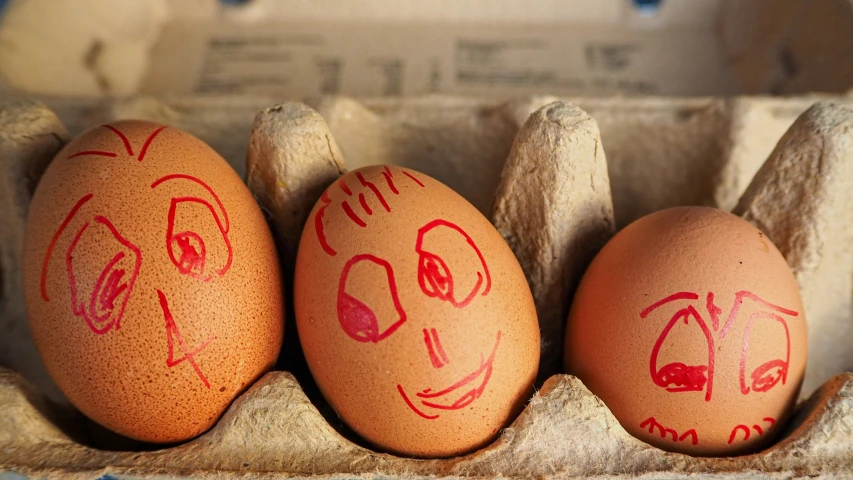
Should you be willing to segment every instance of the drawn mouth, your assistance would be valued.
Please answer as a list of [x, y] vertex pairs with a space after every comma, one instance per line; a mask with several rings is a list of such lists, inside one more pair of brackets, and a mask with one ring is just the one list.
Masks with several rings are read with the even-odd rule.
[[[480, 366], [475, 370], [452, 385], [439, 391], [434, 391], [430, 387], [415, 394], [416, 400], [422, 407], [443, 411], [461, 409], [469, 405], [481, 396], [492, 374], [495, 355], [501, 339], [501, 332], [498, 330], [496, 341], [490, 355], [485, 359], [481, 353]], [[402, 386], [398, 384], [397, 388], [406, 404], [416, 413], [426, 419], [438, 419], [438, 414], [430, 415], [423, 412], [409, 397], [405, 392]]]

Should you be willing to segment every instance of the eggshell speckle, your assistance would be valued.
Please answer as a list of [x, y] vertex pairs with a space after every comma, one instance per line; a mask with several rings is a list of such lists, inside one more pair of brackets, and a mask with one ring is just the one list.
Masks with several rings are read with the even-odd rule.
[[534, 304], [522, 270], [509, 247], [488, 220], [454, 191], [422, 173], [393, 166], [373, 166], [351, 172], [329, 187], [311, 213], [298, 250], [295, 277], [294, 302], [299, 335], [310, 369], [326, 399], [352, 429], [383, 450], [420, 457], [448, 456], [470, 451], [490, 441], [518, 412], [530, 396], [539, 361], [539, 333]]
[[28, 214], [23, 261], [25, 300], [33, 337], [48, 370], [67, 398], [90, 418], [112, 430], [132, 438], [154, 442], [173, 442], [191, 438], [211, 427], [235, 397], [275, 363], [283, 336], [283, 298], [278, 261], [271, 233], [250, 192], [226, 162], [203, 142], [177, 129], [143, 121], [124, 121], [93, 128], [68, 144], [51, 163], [38, 186]]
[[680, 207], [657, 212], [634, 222], [614, 237], [601, 251], [587, 271], [576, 294], [569, 316], [565, 347], [566, 369], [580, 378], [607, 405], [626, 430], [642, 440], [663, 449], [697, 455], [736, 455], [764, 448], [782, 430], [796, 399], [805, 369], [807, 349], [806, 320], [796, 281], [784, 258], [764, 234], [743, 219], [722, 211], [704, 207]]

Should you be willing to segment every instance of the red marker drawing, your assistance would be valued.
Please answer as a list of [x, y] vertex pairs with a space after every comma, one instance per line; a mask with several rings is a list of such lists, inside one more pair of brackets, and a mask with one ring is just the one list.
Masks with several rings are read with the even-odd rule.
[[327, 190], [323, 194], [320, 200], [324, 205], [319, 208], [314, 218], [315, 230], [317, 234], [319, 243], [324, 251], [330, 256], [335, 256], [337, 253], [329, 244], [324, 232], [323, 217], [326, 210], [331, 202]]
[[[399, 300], [396, 282], [394, 276], [392, 266], [385, 260], [370, 254], [360, 254], [351, 258], [345, 265], [339, 281], [337, 297], [337, 313], [339, 322], [342, 328], [351, 338], [360, 342], [369, 342], [376, 343], [386, 338], [399, 328], [406, 320], [406, 314]], [[380, 329], [379, 320], [373, 310], [368, 306], [348, 293], [346, 289], [351, 270], [355, 266], [364, 262], [378, 267], [382, 271], [374, 269], [379, 275], [384, 274], [389, 289], [390, 299], [393, 304], [397, 317], [387, 328]]]
[[58, 241], [71, 221], [82, 207], [94, 196], [91, 192], [78, 200], [60, 225], [49, 243], [42, 266], [40, 280], [40, 289], [42, 299], [46, 302], [50, 301], [48, 296], [46, 282], [48, 268], [50, 259]]
[[[759, 311], [751, 315], [745, 328], [742, 343], [741, 355], [739, 365], [739, 382], [742, 395], [748, 395], [750, 391], [761, 392], [769, 391], [778, 383], [786, 384], [790, 360], [790, 336], [787, 322], [780, 316], [773, 312]], [[752, 330], [755, 321], [763, 319], [775, 321], [783, 327], [786, 339], [786, 359], [772, 359], [763, 363], [751, 373], [751, 387], [747, 385], [746, 375], [747, 365], [747, 359]]]
[[689, 437], [692, 445], [698, 445], [698, 436], [695, 429], [690, 429], [679, 435], [677, 431], [671, 428], [665, 427], [661, 424], [653, 417], [650, 417], [640, 424], [640, 428], [648, 428], [648, 433], [653, 434], [657, 431], [661, 438], [665, 438], [670, 437], [674, 443], [683, 441]]
[[423, 183], [410, 173], [406, 171], [401, 172], [413, 181], [418, 185], [423, 188], [425, 186]]
[[113, 126], [109, 125], [103, 125], [103, 127], [108, 129], [112, 131], [117, 134], [123, 143], [127, 152], [128, 156], [133, 156], [134, 154], [132, 148], [128, 139], [122, 132]]
[[[83, 318], [90, 329], [96, 334], [104, 334], [114, 328], [119, 330], [122, 317], [140, 269], [142, 259], [139, 248], [123, 237], [109, 220], [102, 216], [95, 216], [93, 226], [88, 222], [81, 227], [74, 237], [66, 253], [66, 264], [73, 314]], [[79, 273], [75, 267], [75, 259], [78, 247], [85, 233], [93, 233], [98, 226], [107, 231], [115, 243], [107, 244], [93, 240], [85, 241], [89, 248], [95, 246], [111, 256], [94, 282], [80, 283], [78, 277]], [[88, 265], [82, 269], [85, 274], [89, 272]]]
[[423, 329], [424, 340], [429, 354], [432, 365], [436, 368], [440, 368], [449, 362], [446, 354], [441, 344], [435, 327], [428, 330], [427, 329]]
[[[739, 424], [732, 429], [728, 442], [729, 445], [733, 444], [738, 438], [738, 433], [742, 433], [742, 441], [747, 442], [751, 437], [751, 431], [754, 430], [759, 436], [763, 436], [765, 432], [764, 428], [756, 424], [752, 426], [752, 430], [747, 425]], [[773, 427], [776, 422], [774, 418], [770, 417], [766, 417], [762, 420], [770, 425], [768, 429]]]
[[[208, 247], [200, 234], [190, 230], [175, 232], [176, 215], [179, 207], [195, 205], [201, 206], [208, 212], [215, 222], [221, 238], [221, 243], [224, 247], [226, 252], [226, 258], [223, 265], [214, 269], [214, 275], [223, 276], [229, 269], [233, 260], [233, 251], [228, 234], [230, 229], [230, 221], [226, 210], [218, 196], [210, 186], [196, 177], [183, 174], [173, 174], [162, 177], [151, 184], [153, 190], [167, 181], [184, 180], [191, 181], [203, 187], [214, 201], [215, 205], [204, 198], [193, 196], [172, 197], [167, 217], [166, 246], [170, 259], [180, 273], [194, 278], [201, 281], [208, 281], [214, 276], [206, 270], [206, 259], [208, 251]], [[218, 239], [207, 239], [214, 241]]]
[[[134, 158], [134, 152], [131, 143], [126, 135], [117, 128], [111, 125], [102, 125], [102, 127], [108, 129], [116, 134], [120, 139], [128, 156]], [[167, 126], [161, 126], [151, 133], [144, 142], [140, 151], [137, 161], [142, 162], [150, 146], [155, 138]], [[119, 156], [115, 152], [95, 150], [88, 150], [75, 153], [68, 157], [69, 159], [84, 156], [103, 156], [113, 158]]]
[[[650, 373], [655, 384], [666, 389], [671, 392], [700, 391], [705, 391], [705, 401], [710, 401], [712, 396], [715, 359], [714, 341], [710, 331], [702, 318], [692, 305], [676, 312], [664, 328], [653, 348], [650, 359]], [[659, 353], [670, 332], [677, 322], [683, 320], [685, 325], [689, 325], [691, 318], [701, 330], [707, 342], [708, 363], [704, 365], [688, 365], [678, 362], [670, 363], [659, 368], [657, 366]]]
[[[671, 392], [705, 391], [705, 401], [711, 401], [715, 374], [715, 364], [716, 344], [724, 339], [731, 330], [745, 301], [749, 300], [760, 309], [747, 319], [743, 332], [738, 375], [741, 393], [745, 396], [751, 392], [766, 392], [778, 384], [786, 384], [790, 354], [790, 338], [787, 322], [780, 314], [796, 317], [798, 312], [775, 305], [748, 291], [740, 291], [735, 293], [735, 300], [728, 317], [721, 328], [722, 309], [715, 304], [713, 292], [708, 292], [704, 306], [711, 320], [713, 332], [695, 305], [689, 304], [677, 310], [666, 325], [654, 345], [650, 357], [650, 375], [655, 384]], [[681, 320], [686, 325], [697, 325], [707, 343], [708, 364], [688, 365], [678, 362], [673, 362], [661, 367], [657, 366], [659, 354], [672, 329]], [[747, 386], [747, 360], [752, 329], [757, 320], [768, 320], [778, 323], [784, 329], [786, 340], [784, 359], [778, 358], [766, 360], [750, 373], [751, 383]], [[654, 303], [641, 311], [640, 318], [646, 318], [659, 309], [676, 302], [695, 301], [701, 297], [695, 292], [677, 292]]]
[[68, 157], [70, 159], [82, 156], [103, 156], [112, 158], [117, 157], [117, 154], [113, 152], [101, 151], [91, 150], [87, 150], [89, 151], [84, 151], [78, 152]]
[[[354, 189], [346, 183], [346, 178], [342, 177], [338, 180], [323, 193], [319, 201], [321, 205], [314, 216], [314, 228], [319, 242], [324, 252], [330, 256], [334, 256], [338, 253], [331, 245], [325, 233], [324, 216], [328, 208], [333, 204], [329, 193], [331, 189], [335, 187], [349, 199], [358, 198], [358, 204], [345, 199], [339, 202], [343, 212], [352, 223], [361, 228], [368, 228], [368, 217], [373, 216], [377, 210], [391, 213], [392, 209], [381, 189], [375, 182], [369, 179], [361, 172], [355, 172], [355, 176], [359, 183]], [[392, 194], [397, 195], [401, 193], [393, 179], [393, 173], [387, 165], [380, 174], [385, 181], [385, 184]], [[424, 188], [424, 184], [409, 172], [401, 172], [418, 185]], [[377, 200], [379, 205], [371, 206], [369, 201], [373, 199]], [[357, 210], [359, 206], [366, 216], [361, 215]]]
[[[210, 389], [210, 384], [194, 357], [201, 352], [214, 338], [213, 335], [209, 338], [198, 347], [191, 351], [184, 341], [170, 311], [165, 294], [161, 290], [157, 290], [159, 302], [164, 315], [167, 336], [168, 356], [165, 362], [170, 369], [186, 361], [190, 364], [206, 387]], [[183, 355], [181, 358], [175, 358], [174, 353], [175, 340]]]
[[[373, 182], [367, 181], [360, 171], [355, 173], [355, 174], [361, 185], [368, 188], [375, 196], [385, 210], [390, 213], [391, 209], [381, 192], [378, 188]], [[399, 194], [395, 187], [391, 189], [395, 194]], [[389, 183], [389, 186], [393, 187], [393, 183]]]
[[[437, 298], [450, 303], [457, 308], [465, 307], [479, 294], [484, 296], [489, 293], [491, 286], [491, 279], [488, 267], [480, 250], [469, 235], [459, 226], [451, 222], [441, 219], [435, 219], [419, 229], [415, 249], [420, 257], [418, 268], [418, 282], [423, 293], [430, 297]], [[463, 292], [464, 296], [461, 299], [455, 290], [454, 275], [442, 257], [435, 253], [428, 251], [424, 246], [425, 237], [434, 232], [441, 232], [443, 231], [462, 236], [479, 259], [481, 269], [473, 273], [477, 276], [477, 280], [469, 292]]]
[[[397, 389], [406, 404], [413, 412], [426, 419], [433, 419], [438, 418], [441, 411], [449, 411], [463, 409], [482, 396], [493, 372], [493, 364], [501, 338], [501, 332], [498, 331], [495, 343], [488, 357], [484, 359], [481, 353], [479, 367], [467, 375], [446, 388], [436, 391], [431, 388], [424, 389], [415, 395], [418, 405], [407, 395], [404, 388], [398, 384]], [[437, 410], [435, 414], [425, 413], [426, 409]]]
[[[399, 192], [395, 185], [393, 181], [393, 174], [388, 166], [384, 166], [382, 174], [388, 186], [394, 194], [399, 194]], [[415, 181], [423, 187], [423, 185], [415, 179]], [[413, 180], [415, 178], [410, 176]]]

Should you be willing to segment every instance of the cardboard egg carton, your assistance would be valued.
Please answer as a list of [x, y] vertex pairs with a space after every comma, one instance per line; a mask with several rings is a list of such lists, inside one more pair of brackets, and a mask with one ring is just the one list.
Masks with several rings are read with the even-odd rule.
[[[96, 478], [106, 474], [117, 478], [250, 477], [266, 478], [487, 477], [623, 477], [688, 478], [717, 473], [726, 478], [853, 476], [853, 372], [853, 324], [853, 230], [848, 220], [853, 203], [853, 101], [844, 98], [624, 99], [565, 99], [530, 97], [499, 104], [464, 98], [430, 97], [357, 101], [341, 97], [275, 105], [268, 97], [213, 98], [97, 100], [46, 99], [47, 106], [22, 99], [0, 105], [0, 338], [0, 390], [0, 470], [32, 477]], [[92, 125], [129, 117], [161, 121], [186, 130], [212, 145], [243, 175], [268, 217], [278, 240], [286, 274], [291, 270], [303, 223], [322, 190], [347, 170], [374, 163], [393, 163], [420, 170], [448, 184], [490, 217], [516, 254], [528, 278], [538, 310], [542, 334], [541, 386], [520, 415], [491, 445], [471, 454], [450, 459], [416, 460], [375, 452], [346, 430], [317, 393], [299, 355], [291, 315], [281, 365], [290, 370], [269, 372], [236, 400], [212, 430], [185, 444], [161, 448], [123, 443], [96, 428], [69, 407], [44, 372], [27, 332], [20, 281], [20, 252], [26, 207], [42, 170], [69, 137]], [[560, 373], [562, 335], [571, 295], [589, 261], [618, 228], [651, 211], [682, 204], [703, 204], [732, 210], [765, 231], [787, 259], [800, 284], [810, 331], [810, 357], [801, 405], [778, 442], [763, 453], [734, 458], [697, 458], [661, 451], [627, 434], [602, 402], [574, 377]]]

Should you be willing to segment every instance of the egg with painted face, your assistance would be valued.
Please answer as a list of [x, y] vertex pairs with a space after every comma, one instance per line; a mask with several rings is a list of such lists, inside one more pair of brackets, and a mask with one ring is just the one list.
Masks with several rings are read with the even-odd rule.
[[590, 390], [601, 398], [626, 430], [642, 440], [663, 449], [695, 455], [737, 455], [762, 449], [777, 437], [796, 402], [805, 367], [807, 352], [806, 320], [796, 281], [781, 253], [762, 232], [744, 220], [729, 213], [705, 207], [682, 207], [664, 210], [639, 219], [617, 234], [599, 253], [584, 276], [573, 301], [565, 341], [566, 370], [578, 376]]
[[152, 442], [174, 442], [194, 437], [212, 426], [234, 398], [275, 363], [283, 337], [283, 297], [278, 260], [270, 229], [250, 192], [227, 163], [204, 143], [179, 129], [142, 121], [122, 121], [93, 128], [70, 142], [49, 165], [36, 190], [28, 215], [23, 258], [25, 302], [33, 337], [47, 369], [67, 398], [88, 417], [116, 432], [132, 438]]
[[539, 360], [539, 331], [533, 300], [524, 275], [510, 248], [489, 221], [461, 196], [425, 174], [394, 166], [372, 166], [348, 173], [329, 187], [314, 207], [302, 235], [296, 261], [294, 303], [299, 337], [312, 373], [322, 393], [344, 422], [368, 441], [386, 451], [417, 457], [441, 457], [466, 452], [486, 444], [519, 412], [532, 391]]

